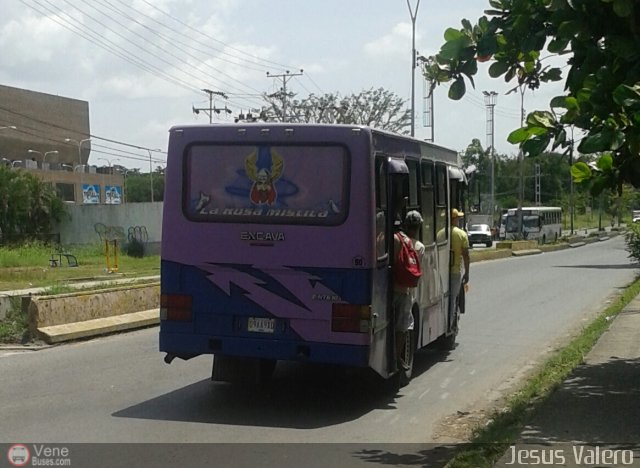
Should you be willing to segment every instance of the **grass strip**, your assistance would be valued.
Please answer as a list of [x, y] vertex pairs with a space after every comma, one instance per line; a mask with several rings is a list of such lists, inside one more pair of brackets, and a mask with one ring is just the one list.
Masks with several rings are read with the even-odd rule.
[[537, 409], [556, 387], [561, 384], [575, 367], [584, 362], [584, 357], [593, 347], [601, 335], [609, 327], [611, 318], [617, 316], [628, 303], [640, 293], [640, 277], [631, 284], [575, 338], [569, 344], [555, 352], [525, 384], [512, 396], [508, 399], [505, 409], [493, 413], [485, 426], [477, 428], [474, 432], [469, 445], [464, 446], [447, 465], [448, 468], [491, 468], [509, 447], [516, 442], [524, 426], [531, 418]]

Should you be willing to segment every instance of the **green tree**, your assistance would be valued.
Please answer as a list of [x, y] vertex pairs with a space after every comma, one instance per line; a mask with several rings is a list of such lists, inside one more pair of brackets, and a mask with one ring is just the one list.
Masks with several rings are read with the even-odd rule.
[[490, 159], [486, 150], [482, 146], [481, 142], [477, 139], [473, 139], [467, 147], [461, 157], [464, 169], [469, 175], [468, 205], [475, 211], [483, 211], [483, 208], [489, 208], [484, 206], [483, 207], [482, 194], [490, 192]]
[[128, 174], [125, 180], [125, 199], [127, 203], [146, 202], [151, 202], [151, 184], [153, 184], [153, 202], [163, 201], [164, 189], [164, 170], [159, 167], [153, 173], [151, 182], [149, 173], [141, 173], [135, 172]]
[[[491, 61], [488, 72], [492, 78], [502, 77], [515, 85], [514, 89], [537, 89], [542, 83], [562, 80], [562, 69], [545, 64], [548, 56], [567, 56], [566, 93], [551, 100], [549, 109], [529, 113], [524, 127], [511, 133], [508, 141], [519, 144], [527, 156], [541, 154], [550, 144], [552, 149], [561, 148], [572, 157], [574, 149], [585, 154], [602, 153], [595, 168], [581, 162], [575, 164], [583, 181], [590, 180], [591, 191], [596, 194], [607, 188], [614, 188], [620, 195], [624, 182], [640, 187], [640, 20], [640, 6], [635, 0], [488, 0], [491, 7], [475, 24], [464, 18], [461, 29], [449, 28], [445, 33], [445, 42], [437, 55], [427, 62], [425, 73], [435, 85], [450, 81], [449, 98], [460, 99], [466, 92], [466, 80], [473, 85], [473, 78], [478, 72], [478, 62]], [[575, 128], [586, 134], [576, 146], [572, 135]]]
[[53, 225], [60, 222], [68, 215], [64, 203], [56, 194], [52, 187], [31, 174], [21, 170], [17, 170], [4, 166], [0, 166], [0, 230], [3, 242], [26, 241], [40, 239], [47, 239], [52, 230]]
[[[411, 121], [411, 114], [406, 101], [392, 92], [380, 88], [360, 91], [360, 93], [342, 97], [339, 93], [330, 93], [322, 95], [311, 94], [306, 98], [300, 100], [292, 99], [293, 95], [284, 96], [282, 92], [263, 96], [269, 105], [261, 114], [265, 120], [276, 121], [315, 123], [331, 123], [364, 125], [399, 133], [408, 134]], [[286, 110], [286, 119], [283, 119], [283, 99], [287, 99]]]

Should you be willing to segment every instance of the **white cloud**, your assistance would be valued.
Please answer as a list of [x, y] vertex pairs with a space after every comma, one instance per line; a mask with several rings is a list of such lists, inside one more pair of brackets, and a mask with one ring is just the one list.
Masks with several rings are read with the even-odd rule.
[[70, 34], [63, 26], [57, 23], [63, 20], [57, 14], [45, 17], [36, 17], [29, 14], [20, 18], [13, 19], [5, 24], [0, 31], [0, 47], [2, 51], [0, 62], [5, 67], [16, 66], [36, 62], [48, 62], [59, 56], [59, 52], [69, 44]]
[[[364, 49], [365, 53], [372, 57], [395, 56], [407, 54], [408, 49], [410, 58], [410, 49], [412, 34], [412, 27], [411, 23], [403, 22], [397, 24], [393, 27], [392, 31], [379, 38], [365, 44]], [[420, 40], [421, 34], [416, 29], [416, 41]]]

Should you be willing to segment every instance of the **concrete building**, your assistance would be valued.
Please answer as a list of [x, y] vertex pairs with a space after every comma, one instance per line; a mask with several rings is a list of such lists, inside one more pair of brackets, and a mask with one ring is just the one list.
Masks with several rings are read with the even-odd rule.
[[132, 236], [144, 242], [147, 252], [158, 252], [160, 243], [162, 211], [162, 202], [126, 204], [123, 173], [117, 170], [124, 168], [111, 166], [98, 167], [88, 164], [91, 147], [91, 139], [88, 102], [0, 85], [0, 162], [17, 171], [25, 171], [52, 185], [63, 200], [69, 203], [70, 220], [66, 220], [54, 230], [63, 245], [86, 244], [103, 240], [100, 233], [104, 229], [121, 234], [119, 242], [129, 242]]
[[0, 162], [15, 168], [29, 171], [41, 179], [52, 184], [62, 199], [70, 203], [83, 204], [120, 204], [125, 202], [123, 190], [123, 177], [111, 167], [98, 168], [87, 164], [91, 150], [91, 144], [88, 102], [74, 99], [0, 85]]
[[[14, 161], [35, 160], [41, 163], [47, 154], [45, 162], [56, 163], [63, 163], [73, 166], [87, 164], [91, 148], [89, 114], [89, 102], [0, 85], [0, 127], [17, 127], [0, 130], [0, 157]], [[29, 153], [30, 149], [37, 152]]]

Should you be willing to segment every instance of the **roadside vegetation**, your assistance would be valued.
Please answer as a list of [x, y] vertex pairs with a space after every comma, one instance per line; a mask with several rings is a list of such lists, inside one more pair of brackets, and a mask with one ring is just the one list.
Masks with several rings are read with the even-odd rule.
[[[78, 259], [78, 267], [59, 266], [55, 267], [49, 266], [49, 260], [53, 249], [45, 244], [37, 242], [13, 247], [0, 247], [0, 291], [43, 287], [42, 295], [52, 295], [63, 294], [90, 289], [97, 290], [110, 288], [118, 286], [113, 280], [124, 278], [134, 279], [133, 283], [146, 282], [143, 278], [135, 282], [135, 278], [159, 275], [159, 256], [132, 257], [122, 253], [118, 253], [117, 270], [110, 273], [106, 270], [106, 261], [102, 246], [98, 244], [73, 248], [69, 251]], [[20, 298], [13, 298], [6, 318], [0, 320], [0, 343], [25, 343], [31, 340], [28, 330], [28, 317], [21, 309]], [[103, 280], [100, 285], [87, 288], [77, 288], [73, 286], [76, 281]], [[115, 266], [115, 258], [110, 258], [110, 267]]]
[[471, 444], [460, 450], [448, 464], [448, 468], [491, 468], [511, 445], [515, 443], [525, 424], [529, 421], [547, 397], [565, 380], [572, 370], [583, 362], [584, 355], [593, 347], [601, 335], [609, 326], [611, 320], [635, 297], [640, 293], [640, 279], [637, 279], [584, 329], [580, 335], [575, 338], [567, 345], [555, 352], [514, 395], [507, 400], [503, 408], [495, 411], [484, 425], [475, 429], [471, 439]]
[[10, 307], [4, 320], [0, 320], [0, 344], [7, 343], [24, 343], [30, 340], [31, 338], [28, 331], [28, 319], [26, 314], [22, 313], [20, 303], [21, 302], [20, 298], [10, 298]]
[[[77, 257], [78, 267], [67, 267], [64, 258], [62, 266], [50, 267], [49, 260], [55, 249], [42, 243], [31, 243], [22, 246], [0, 247], [0, 290], [8, 290], [50, 286], [61, 283], [99, 277], [103, 279], [107, 277], [134, 277], [155, 275], [159, 274], [160, 261], [157, 255], [145, 256], [141, 258], [128, 256], [120, 251], [117, 258], [117, 270], [110, 274], [107, 270], [107, 264], [102, 245], [98, 244], [70, 248], [68, 252]], [[108, 264], [113, 269], [116, 260], [112, 254]]]

